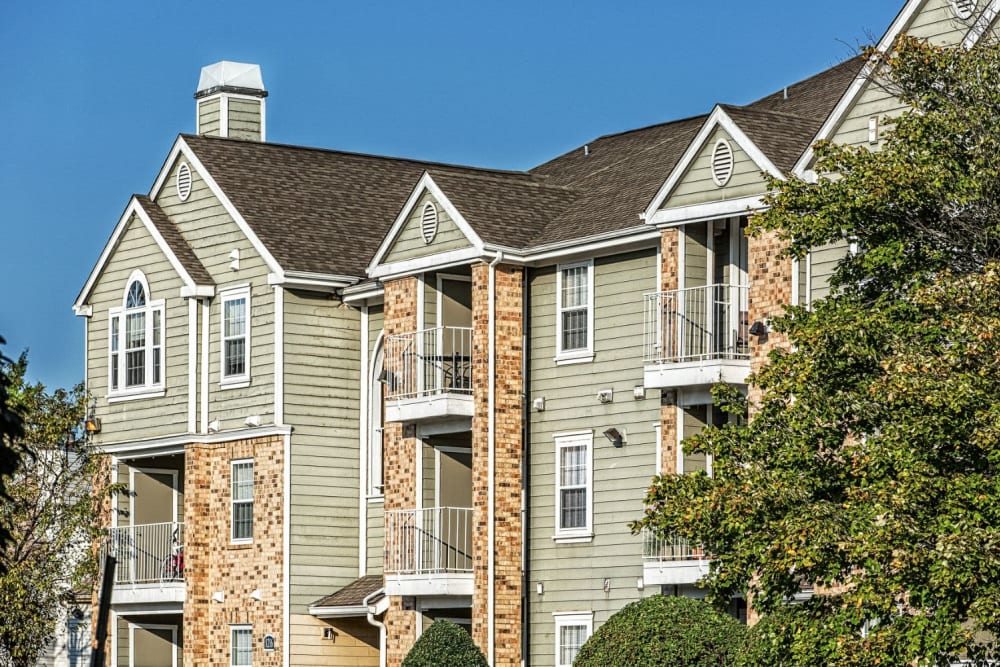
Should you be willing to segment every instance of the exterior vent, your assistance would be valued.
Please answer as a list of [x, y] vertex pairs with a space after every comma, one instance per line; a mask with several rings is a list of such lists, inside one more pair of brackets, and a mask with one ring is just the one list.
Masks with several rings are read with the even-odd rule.
[[437, 234], [439, 221], [437, 207], [431, 202], [427, 202], [423, 208], [421, 225], [422, 229], [422, 235], [426, 243], [429, 244], [433, 241]]
[[176, 181], [175, 183], [177, 195], [181, 201], [187, 201], [191, 193], [192, 183], [192, 176], [190, 168], [186, 162], [182, 162], [179, 167], [176, 176]]
[[730, 145], [726, 140], [722, 139], [717, 142], [713, 151], [712, 160], [712, 174], [713, 180], [717, 186], [722, 187], [726, 185], [732, 177], [734, 166], [734, 158], [733, 151]]
[[971, 17], [977, 5], [977, 0], [952, 0], [951, 4], [952, 4], [954, 12], [959, 19], [967, 19]]

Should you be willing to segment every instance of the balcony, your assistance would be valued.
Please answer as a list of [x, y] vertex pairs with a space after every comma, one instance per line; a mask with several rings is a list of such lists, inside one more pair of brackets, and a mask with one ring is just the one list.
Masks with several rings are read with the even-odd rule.
[[385, 553], [385, 583], [387, 595], [417, 596], [430, 595], [448, 595], [471, 596], [473, 591], [472, 528], [472, 508], [436, 507], [410, 510], [391, 510], [386, 512]]
[[472, 329], [468, 327], [449, 327], [443, 326], [387, 337], [385, 352], [385, 369], [381, 378], [385, 384], [387, 422], [419, 423], [424, 422], [453, 422], [456, 430], [468, 430], [473, 412], [472, 383]]
[[185, 593], [184, 575], [184, 523], [167, 522], [121, 527], [107, 528], [102, 547], [102, 563], [104, 554], [109, 554], [117, 560], [112, 599], [112, 604], [119, 606], [137, 606], [156, 605], [159, 610], [168, 611], [175, 606], [179, 612]]
[[649, 294], [645, 295], [644, 340], [644, 385], [650, 388], [671, 388], [707, 385], [719, 382], [743, 384], [750, 371], [748, 287], [716, 284]]
[[709, 561], [703, 549], [691, 546], [687, 540], [676, 535], [662, 536], [645, 529], [642, 533], [643, 543], [643, 579], [645, 584], [662, 585], [687, 585], [696, 583], [708, 573]]

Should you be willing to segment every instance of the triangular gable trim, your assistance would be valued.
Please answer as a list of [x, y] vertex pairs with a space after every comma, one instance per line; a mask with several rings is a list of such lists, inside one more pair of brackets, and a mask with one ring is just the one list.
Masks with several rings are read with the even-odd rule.
[[178, 156], [182, 154], [205, 182], [209, 189], [251, 243], [254, 248], [264, 260], [270, 272], [280, 280], [284, 280], [284, 270], [249, 225], [205, 167], [182, 136], [178, 136], [155, 181], [148, 195], [154, 201], [164, 186], [170, 170]]
[[435, 182], [429, 172], [425, 171], [413, 189], [410, 195], [383, 240], [368, 267], [367, 272], [370, 277], [380, 277], [389, 273], [382, 263], [425, 190], [429, 192], [445, 210], [453, 221], [469, 242], [477, 256], [482, 254], [484, 249], [483, 241], [450, 200]]
[[133, 196], [116, 226], [100, 257], [90, 274], [73, 307], [74, 311], [77, 315], [88, 315], [89, 308], [86, 303], [99, 277], [103, 271], [133, 215], [140, 220], [159, 248], [164, 254], [175, 271], [190, 290], [197, 291], [199, 287], [214, 287], [197, 284], [177, 257], [169, 245], [162, 236], [139, 201]]
[[[813, 146], [817, 142], [829, 139], [840, 125], [846, 115], [856, 102], [873, 72], [874, 60], [869, 60], [861, 70], [810, 144], [808, 148], [798, 161], [792, 171], [797, 177], [804, 178], [807, 170], [815, 157]], [[898, 37], [910, 24], [916, 15], [917, 11], [926, 0], [909, 0], [897, 16], [876, 47], [877, 53], [885, 53]], [[1000, 0], [993, 0], [982, 13], [962, 42], [962, 46], [968, 49], [975, 45], [986, 32], [1000, 12]]]
[[705, 146], [710, 135], [718, 128], [725, 130], [733, 140], [761, 170], [781, 179], [786, 177], [766, 155], [739, 127], [721, 106], [717, 105], [696, 136], [692, 141], [678, 163], [652, 200], [645, 213], [646, 224], [655, 224], [659, 208], [663, 205], [686, 174], [688, 169]]

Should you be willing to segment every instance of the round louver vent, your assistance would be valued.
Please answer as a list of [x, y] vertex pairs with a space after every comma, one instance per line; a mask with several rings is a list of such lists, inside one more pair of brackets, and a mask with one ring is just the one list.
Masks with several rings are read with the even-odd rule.
[[422, 233], [425, 243], [430, 244], [434, 239], [438, 230], [438, 212], [436, 206], [431, 202], [427, 202], [423, 208], [421, 225]]
[[732, 149], [729, 143], [725, 140], [718, 140], [713, 151], [711, 168], [713, 180], [717, 186], [722, 187], [728, 183], [733, 174], [734, 162], [734, 158]]
[[186, 201], [190, 195], [192, 186], [192, 176], [190, 168], [186, 162], [182, 162], [179, 167], [176, 176], [176, 192], [181, 201]]
[[976, 8], [977, 0], [952, 0], [952, 4], [954, 12], [959, 19], [966, 19], [970, 18]]

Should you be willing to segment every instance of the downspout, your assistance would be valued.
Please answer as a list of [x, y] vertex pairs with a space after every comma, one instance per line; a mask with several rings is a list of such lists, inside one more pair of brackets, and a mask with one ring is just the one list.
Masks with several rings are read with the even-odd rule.
[[379, 667], [386, 667], [387, 656], [386, 655], [386, 627], [384, 623], [376, 619], [374, 607], [369, 604], [369, 600], [379, 594], [384, 594], [384, 589], [379, 589], [362, 599], [362, 605], [368, 608], [366, 616], [368, 623], [379, 630]]
[[487, 640], [488, 654], [488, 661], [491, 666], [495, 664], [495, 450], [496, 446], [495, 423], [495, 381], [496, 297], [495, 293], [496, 281], [495, 275], [496, 267], [503, 259], [503, 252], [498, 250], [493, 260], [489, 263], [488, 278], [488, 501], [487, 505], [488, 519], [488, 577], [487, 608], [488, 636]]
[[522, 503], [521, 511], [522, 541], [522, 630], [521, 634], [522, 650], [522, 666], [527, 667], [530, 662], [529, 654], [530, 606], [529, 593], [530, 569], [528, 540], [530, 533], [528, 505], [529, 505], [530, 437], [530, 387], [529, 316], [530, 306], [528, 272], [528, 267], [524, 266], [522, 277], [522, 385], [523, 389], [522, 402]]

